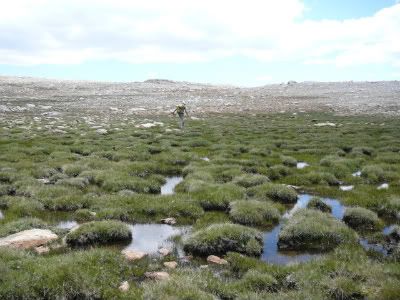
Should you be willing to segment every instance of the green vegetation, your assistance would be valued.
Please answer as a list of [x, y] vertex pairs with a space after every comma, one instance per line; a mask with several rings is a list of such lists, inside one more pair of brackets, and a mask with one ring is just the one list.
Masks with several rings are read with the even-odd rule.
[[376, 213], [365, 208], [359, 207], [351, 207], [347, 208], [344, 215], [343, 221], [351, 227], [356, 229], [365, 230], [376, 230], [381, 227], [381, 223]]
[[273, 224], [278, 222], [280, 218], [280, 213], [277, 207], [273, 203], [264, 201], [250, 200], [235, 201], [231, 203], [229, 213], [231, 218], [234, 222], [239, 223], [245, 225], [266, 225]]
[[285, 185], [279, 184], [275, 184], [268, 183], [255, 187], [251, 189], [250, 194], [266, 200], [271, 200], [278, 201], [284, 203], [293, 203], [297, 201], [297, 195], [296, 191], [292, 188]]
[[260, 255], [262, 251], [262, 235], [258, 230], [240, 225], [232, 224], [213, 224], [192, 234], [185, 243], [184, 246], [185, 250], [191, 253], [200, 255], [223, 254], [232, 251], [243, 253], [249, 255]]
[[[4, 218], [0, 219], [0, 238], [30, 228], [49, 228], [60, 236], [47, 255], [38, 255], [34, 252], [0, 249], [0, 299], [11, 299], [253, 299], [398, 299], [400, 283], [398, 233], [397, 227], [386, 236], [380, 231], [382, 222], [390, 226], [400, 213], [400, 120], [387, 116], [341, 116], [319, 113], [254, 115], [208, 115], [203, 119], [188, 121], [185, 131], [176, 131], [176, 121], [166, 117], [156, 117], [165, 125], [148, 128], [135, 128], [136, 124], [149, 121], [137, 116], [122, 121], [116, 114], [106, 118], [93, 116], [90, 122], [78, 116], [34, 119], [30, 116], [12, 112], [0, 120], [0, 208]], [[85, 247], [55, 247], [66, 236], [99, 244], [106, 241], [114, 242], [115, 233], [125, 232], [106, 226], [101, 230], [94, 225], [104, 222], [157, 223], [168, 217], [175, 217], [178, 225], [193, 225], [185, 248], [197, 255], [219, 254], [229, 261], [228, 265], [199, 268], [205, 262], [196, 258], [170, 271], [162, 265], [163, 259], [144, 259], [134, 262], [127, 261], [120, 255], [123, 245], [117, 244], [104, 249]], [[390, 252], [387, 256], [373, 250], [365, 251], [359, 244], [354, 231], [325, 212], [328, 208], [319, 200], [312, 200], [307, 208], [318, 208], [300, 211], [282, 225], [281, 240], [294, 249], [322, 251], [331, 250], [308, 262], [284, 266], [263, 263], [258, 256], [262, 250], [261, 232], [250, 226], [262, 228], [277, 222], [281, 214], [297, 201], [297, 192], [338, 199], [348, 207], [359, 207], [370, 210], [351, 214], [349, 223], [361, 220], [362, 226], [354, 225], [361, 237], [382, 245]], [[176, 187], [174, 195], [159, 195], [166, 176], [183, 176], [184, 180]], [[71, 233], [64, 229], [56, 229], [59, 221], [92, 222]], [[154, 281], [143, 278], [146, 271], [169, 271], [169, 281]], [[124, 281], [129, 281], [130, 290], [122, 294], [117, 287]], [[108, 134], [96, 134], [95, 124], [107, 128]], [[355, 186], [352, 191], [340, 191], [338, 184]], [[333, 122], [336, 127], [317, 127], [314, 123]], [[305, 161], [310, 166], [297, 170], [295, 163]], [[389, 189], [376, 189], [381, 183], [388, 183]], [[56, 132], [57, 126], [66, 126], [65, 133]], [[175, 239], [185, 244], [186, 236]], [[365, 231], [365, 223], [375, 231]], [[173, 253], [167, 260], [177, 259]]]
[[279, 234], [279, 240], [278, 244], [280, 249], [303, 250], [318, 250], [323, 251], [330, 250], [342, 243], [350, 243], [355, 241], [357, 235], [350, 229], [341, 222], [331, 216], [316, 210], [303, 209], [296, 212], [292, 218], [290, 218], [284, 226]]
[[310, 209], [315, 209], [319, 210], [323, 212], [328, 212], [329, 214], [332, 210], [332, 208], [330, 206], [323, 202], [321, 198], [317, 197], [312, 197], [312, 198], [307, 205], [307, 208]]
[[84, 246], [96, 244], [107, 244], [130, 241], [132, 237], [131, 231], [127, 225], [121, 222], [117, 221], [95, 221], [93, 222], [85, 223], [75, 230], [69, 233], [66, 237], [66, 241], [68, 245], [75, 246]]

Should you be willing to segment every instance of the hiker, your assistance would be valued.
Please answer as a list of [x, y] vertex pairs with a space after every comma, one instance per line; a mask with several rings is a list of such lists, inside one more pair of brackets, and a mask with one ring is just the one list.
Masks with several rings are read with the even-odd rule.
[[189, 118], [189, 115], [186, 108], [186, 104], [187, 103], [183, 102], [179, 105], [178, 104], [176, 108], [173, 112], [173, 114], [177, 113], [180, 119], [180, 128], [183, 129], [184, 127], [184, 116], [185, 112], [186, 114]]

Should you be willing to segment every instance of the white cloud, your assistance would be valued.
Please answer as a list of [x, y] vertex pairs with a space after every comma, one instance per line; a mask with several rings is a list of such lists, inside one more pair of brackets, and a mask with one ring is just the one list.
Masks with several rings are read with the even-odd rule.
[[103, 59], [137, 63], [177, 62], [179, 63], [208, 61], [226, 57], [239, 56], [249, 57], [262, 61], [298, 61], [310, 64], [333, 64], [343, 67], [356, 64], [387, 63], [394, 65], [400, 61], [400, 3], [384, 9], [369, 17], [339, 21], [328, 20], [316, 21], [305, 20], [303, 16], [305, 6], [301, 0], [240, 0], [236, 1], [220, 0], [187, 1], [183, 0], [125, 0], [61, 0], [57, 1], [45, 0], [4, 0], [0, 14], [0, 63], [9, 64], [72, 64], [94, 59]]

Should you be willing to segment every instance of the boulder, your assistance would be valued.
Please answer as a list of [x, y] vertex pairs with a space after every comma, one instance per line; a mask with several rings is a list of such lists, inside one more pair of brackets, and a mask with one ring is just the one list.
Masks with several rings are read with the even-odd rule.
[[49, 242], [58, 238], [58, 236], [50, 230], [44, 229], [28, 229], [30, 230], [25, 230], [8, 236], [0, 239], [0, 246], [7, 246], [15, 248], [26, 249], [41, 246], [46, 244]]
[[226, 260], [214, 255], [211, 255], [207, 257], [207, 262], [211, 264], [215, 264], [222, 265], [228, 264], [228, 262]]
[[165, 248], [161, 248], [157, 251], [163, 256], [166, 256], [170, 254], [171, 252], [171, 250]]
[[162, 219], [161, 218], [161, 223], [171, 225], [175, 225], [177, 222], [175, 218], [169, 217], [168, 218]]
[[139, 260], [148, 255], [147, 254], [147, 253], [139, 251], [131, 250], [123, 250], [122, 253], [125, 257], [127, 260], [132, 261]]
[[145, 275], [146, 278], [157, 280], [164, 280], [169, 279], [170, 275], [166, 272], [146, 272]]
[[128, 282], [129, 281], [125, 281], [121, 283], [119, 287], [119, 290], [122, 292], [127, 292], [129, 290], [130, 286]]
[[170, 261], [168, 262], [164, 262], [163, 265], [168, 268], [173, 269], [175, 269], [177, 267], [178, 263], [175, 261]]

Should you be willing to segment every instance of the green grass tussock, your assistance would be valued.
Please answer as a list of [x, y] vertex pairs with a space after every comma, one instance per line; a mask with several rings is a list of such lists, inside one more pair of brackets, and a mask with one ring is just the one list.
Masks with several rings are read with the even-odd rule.
[[184, 243], [184, 249], [191, 253], [200, 255], [223, 254], [232, 251], [243, 253], [249, 255], [260, 255], [262, 251], [262, 235], [258, 230], [240, 225], [234, 224], [213, 224], [192, 234]]
[[237, 223], [254, 226], [257, 225], [265, 225], [274, 224], [278, 222], [280, 218], [280, 213], [277, 207], [271, 202], [252, 200], [243, 200], [241, 201], [235, 201], [230, 204], [230, 209], [229, 214], [232, 220]]
[[315, 209], [325, 212], [331, 213], [332, 209], [330, 206], [323, 202], [321, 198], [317, 197], [312, 197], [307, 206], [308, 209]]
[[342, 243], [354, 242], [357, 236], [355, 233], [344, 224], [333, 217], [316, 210], [302, 209], [297, 212], [288, 220], [279, 233], [279, 240], [278, 245], [280, 249], [301, 250], [316, 250], [323, 251], [330, 250]]
[[362, 207], [348, 207], [345, 211], [344, 218], [343, 216], [343, 221], [351, 227], [356, 229], [363, 230], [376, 230], [381, 228], [382, 224], [378, 217], [376, 213], [372, 211]]
[[278, 184], [267, 183], [250, 189], [249, 193], [254, 196], [258, 198], [268, 200], [272, 200], [284, 203], [293, 203], [297, 201], [297, 195], [296, 191], [292, 188], [286, 185]]
[[101, 244], [105, 245], [106, 244], [125, 242], [131, 240], [132, 236], [131, 232], [128, 226], [122, 222], [116, 221], [110, 220], [112, 221], [95, 221], [83, 224], [77, 229], [71, 232], [67, 235], [66, 240], [67, 244], [74, 246], [83, 246]]

